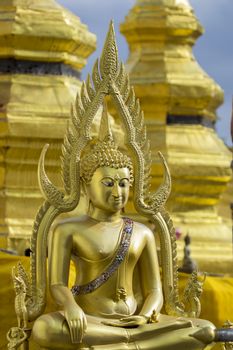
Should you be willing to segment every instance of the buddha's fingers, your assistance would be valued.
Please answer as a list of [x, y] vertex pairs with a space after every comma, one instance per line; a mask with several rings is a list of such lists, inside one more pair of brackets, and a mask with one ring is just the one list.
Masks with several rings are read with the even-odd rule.
[[72, 321], [68, 321], [69, 328], [70, 330], [70, 334], [72, 343], [76, 342], [75, 341], [74, 326], [75, 321], [71, 320]]
[[74, 339], [73, 332], [73, 321], [69, 321], [67, 320], [68, 325], [69, 327], [71, 340], [73, 344]]
[[122, 322], [118, 321], [102, 321], [101, 323], [107, 326], [119, 327], [123, 327], [122, 324]]
[[138, 322], [134, 322], [136, 321], [134, 320], [125, 322], [121, 321], [109, 321], [111, 322], [107, 321], [102, 321], [101, 323], [108, 326], [119, 327], [131, 327], [138, 326], [139, 324]]
[[85, 314], [83, 316], [83, 336], [87, 328], [87, 320]]
[[77, 336], [79, 340], [79, 342], [83, 342], [82, 341], [86, 327], [85, 329], [84, 319], [85, 321], [85, 316], [83, 315], [79, 321], [79, 329], [77, 330], [78, 332]]
[[106, 325], [117, 327], [131, 327], [145, 324], [147, 323], [147, 319], [145, 316], [139, 315], [132, 315], [134, 316], [125, 317], [115, 321], [103, 321], [102, 323]]
[[148, 318], [142, 315], [132, 315], [134, 316], [125, 317], [119, 320], [123, 324], [138, 325], [142, 325], [147, 323]]
[[75, 335], [75, 338], [76, 342], [80, 342], [80, 338], [82, 338], [82, 324], [81, 320], [77, 320], [79, 321], [76, 321], [76, 326], [74, 331]]
[[140, 325], [138, 323], [134, 321], [129, 321], [131, 322], [121, 322], [121, 327], [126, 327], [124, 328], [130, 327], [128, 328], [133, 327]]
[[70, 330], [71, 339], [72, 343], [78, 343], [80, 342], [79, 337], [80, 339], [80, 320], [72, 320], [68, 322]]

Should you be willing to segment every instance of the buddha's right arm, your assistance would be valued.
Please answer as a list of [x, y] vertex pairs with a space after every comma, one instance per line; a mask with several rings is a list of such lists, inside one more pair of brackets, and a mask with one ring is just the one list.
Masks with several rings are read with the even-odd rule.
[[64, 315], [69, 327], [72, 343], [79, 343], [82, 341], [85, 331], [87, 327], [87, 323], [85, 314], [75, 301], [71, 292], [67, 286], [59, 285], [51, 285], [51, 292], [53, 296], [57, 303], [63, 306]]
[[76, 303], [72, 294], [68, 287], [69, 271], [73, 241], [71, 232], [68, 224], [61, 224], [54, 230], [49, 238], [49, 248], [48, 252], [49, 260], [49, 280], [50, 290], [53, 297], [57, 304], [65, 307], [68, 304]]
[[67, 321], [70, 331], [72, 342], [77, 343], [82, 340], [86, 327], [86, 317], [82, 310], [77, 304], [68, 286], [69, 270], [73, 241], [68, 225], [58, 226], [51, 236], [49, 242], [49, 273], [50, 291], [56, 303], [61, 306], [64, 311], [64, 315]]
[[75, 300], [69, 288], [66, 286], [59, 284], [55, 284], [50, 286], [50, 289], [52, 296], [58, 305], [61, 305], [64, 309], [75, 304], [76, 306], [77, 304]]
[[[65, 288], [61, 288], [62, 292], [58, 286], [66, 287], [67, 289], [69, 276], [69, 271], [73, 242], [72, 235], [69, 228], [69, 224], [63, 224], [58, 226], [51, 234], [49, 237], [49, 245], [48, 249], [49, 265], [49, 284], [51, 288], [52, 295], [53, 295], [55, 300], [61, 305], [64, 300], [63, 299], [62, 295]], [[57, 286], [56, 289], [52, 286]], [[72, 296], [72, 294], [71, 294], [69, 300]], [[59, 292], [55, 291], [59, 290]]]

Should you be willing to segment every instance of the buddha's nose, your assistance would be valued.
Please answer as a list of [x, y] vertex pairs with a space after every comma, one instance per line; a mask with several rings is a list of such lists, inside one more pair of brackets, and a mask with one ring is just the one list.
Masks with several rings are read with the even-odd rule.
[[115, 183], [112, 190], [112, 196], [116, 198], [118, 198], [120, 195], [119, 188], [118, 184]]

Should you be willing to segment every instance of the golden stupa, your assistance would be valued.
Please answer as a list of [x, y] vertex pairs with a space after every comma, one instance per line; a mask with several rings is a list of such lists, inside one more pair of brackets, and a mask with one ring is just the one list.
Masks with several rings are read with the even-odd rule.
[[[217, 273], [232, 272], [231, 222], [218, 214], [217, 206], [231, 176], [230, 166], [231, 154], [214, 130], [214, 124], [216, 120], [216, 110], [223, 100], [223, 91], [203, 70], [193, 56], [192, 47], [197, 39], [203, 32], [203, 28], [197, 20], [191, 7], [187, 0], [137, 0], [135, 5], [130, 11], [120, 29], [126, 38], [129, 45], [130, 52], [126, 66], [145, 115], [148, 132], [150, 136], [152, 149], [154, 155], [153, 164], [153, 183], [160, 184], [162, 175], [160, 165], [156, 154], [157, 150], [161, 150], [167, 158], [173, 179], [173, 187], [168, 209], [172, 211], [175, 226], [181, 230], [183, 238], [188, 232], [192, 239], [191, 249], [193, 258], [197, 261], [200, 269]], [[183, 239], [179, 243], [180, 257], [182, 259]]]
[[0, 168], [1, 196], [0, 246], [9, 248], [23, 254], [25, 248], [29, 246], [32, 223], [42, 199], [38, 186], [37, 173], [37, 166], [40, 153], [45, 143], [51, 143], [47, 159], [47, 166], [52, 177], [58, 181], [59, 176], [58, 172], [60, 145], [66, 128], [67, 118], [70, 113], [70, 105], [81, 85], [80, 76], [81, 69], [85, 66], [87, 58], [96, 47], [96, 36], [88, 32], [87, 26], [81, 23], [80, 19], [59, 5], [53, 0], [2, 0], [0, 6], [0, 83], [1, 125], [0, 129], [1, 137], [1, 164]]

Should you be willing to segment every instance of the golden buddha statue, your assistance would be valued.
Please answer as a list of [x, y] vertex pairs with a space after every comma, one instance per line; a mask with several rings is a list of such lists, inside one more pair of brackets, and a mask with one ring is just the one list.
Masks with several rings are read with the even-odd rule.
[[[22, 288], [16, 287], [17, 297], [22, 303], [17, 303], [18, 327], [29, 335], [27, 321], [35, 320], [32, 330], [33, 340], [43, 349], [111, 349], [180, 350], [203, 349], [218, 338], [215, 328], [210, 322], [196, 318], [200, 313], [200, 301], [201, 284], [197, 278], [197, 273], [193, 273], [184, 294], [185, 305], [178, 300], [175, 232], [169, 216], [163, 208], [170, 192], [171, 182], [169, 172], [165, 161], [161, 155], [165, 169], [164, 182], [155, 194], [149, 192], [150, 151], [139, 103], [135, 98], [133, 89], [129, 87], [128, 76], [118, 61], [117, 50], [113, 28], [111, 24], [100, 61], [95, 64], [92, 75], [93, 86], [89, 76], [81, 91], [72, 109], [72, 117], [63, 146], [63, 167], [64, 193], [55, 187], [47, 177], [44, 167], [45, 147], [39, 162], [39, 176], [40, 186], [46, 199], [36, 218], [32, 235], [31, 278], [30, 283], [22, 265], [14, 270], [15, 284], [22, 284]], [[57, 215], [74, 209], [79, 201], [81, 186], [89, 201], [88, 214], [80, 217], [66, 219], [59, 223], [49, 237], [48, 251], [49, 265], [49, 283], [52, 296], [62, 311], [42, 315], [46, 302], [46, 258], [47, 236], [52, 223]], [[155, 241], [153, 232], [144, 225], [122, 215], [122, 211], [127, 203], [130, 187], [133, 187], [134, 204], [139, 213], [145, 216], [158, 227], [162, 252], [163, 282], [161, 284]], [[106, 94], [111, 96], [121, 118], [125, 131], [125, 144], [130, 151], [132, 160], [118, 149], [110, 129], [105, 101]], [[92, 121], [97, 110], [103, 108], [99, 139], [92, 139], [90, 133]], [[68, 287], [70, 260], [73, 260], [77, 274], [75, 284], [70, 291]], [[160, 314], [164, 301], [167, 315]], [[27, 306], [27, 318], [22, 312]]]

